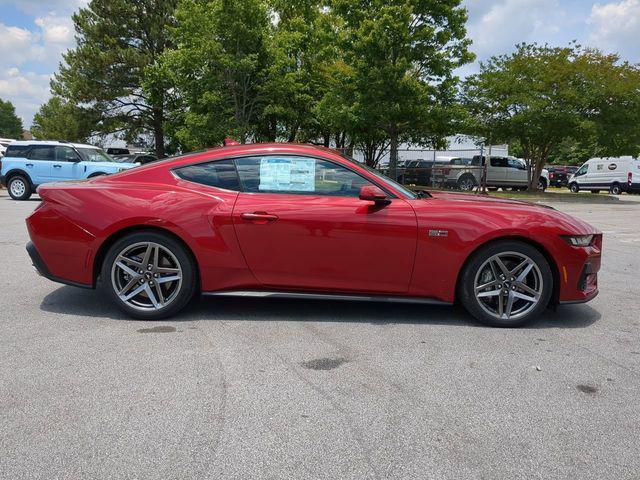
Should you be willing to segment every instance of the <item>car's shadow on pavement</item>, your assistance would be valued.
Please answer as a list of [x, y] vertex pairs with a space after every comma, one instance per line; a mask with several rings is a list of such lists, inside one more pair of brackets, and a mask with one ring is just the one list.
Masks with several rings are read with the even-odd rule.
[[[456, 325], [471, 327], [482, 326], [459, 306], [442, 306], [364, 301], [341, 301], [293, 299], [230, 297], [210, 297], [202, 296], [194, 301], [182, 312], [175, 317], [165, 320], [171, 322], [214, 320], [237, 321], [297, 321], [369, 323], [374, 325], [403, 324]], [[131, 320], [104, 297], [99, 290], [88, 290], [63, 285], [45, 296], [39, 308], [47, 312], [90, 317], [110, 318], [116, 320]], [[588, 305], [559, 306], [556, 312], [548, 310], [536, 321], [525, 327], [533, 329], [566, 328], [586, 328], [601, 318], [600, 313]]]

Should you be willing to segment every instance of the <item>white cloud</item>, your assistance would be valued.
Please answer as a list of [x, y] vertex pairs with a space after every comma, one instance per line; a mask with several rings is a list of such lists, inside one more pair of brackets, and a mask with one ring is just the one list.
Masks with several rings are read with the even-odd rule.
[[560, 8], [558, 0], [483, 0], [478, 2], [468, 1], [467, 5], [470, 15], [470, 21], [468, 27], [468, 32], [474, 43], [471, 49], [482, 59], [495, 55], [512, 51], [516, 44], [525, 41], [533, 41], [541, 37], [547, 37], [556, 34], [560, 27], [560, 21], [565, 12]]
[[16, 109], [16, 113], [22, 118], [23, 125], [29, 126], [35, 113], [44, 102], [50, 97], [49, 84], [51, 77], [49, 74], [36, 74], [32, 72], [22, 72], [16, 66], [5, 70], [0, 69], [0, 98], [10, 100], [14, 105]]
[[640, 0], [623, 0], [614, 2], [592, 5], [591, 14], [587, 21], [590, 28], [588, 39], [590, 45], [612, 52], [620, 53], [625, 58], [636, 62], [640, 60]]
[[74, 38], [74, 28], [71, 18], [67, 17], [60, 17], [51, 13], [45, 16], [36, 18], [35, 23], [42, 30], [42, 37], [45, 44], [49, 43], [60, 44], [66, 47], [72, 43]]

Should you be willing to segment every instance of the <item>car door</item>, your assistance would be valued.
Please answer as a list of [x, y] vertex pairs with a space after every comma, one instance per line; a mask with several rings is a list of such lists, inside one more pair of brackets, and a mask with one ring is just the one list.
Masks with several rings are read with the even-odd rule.
[[66, 146], [55, 146], [55, 160], [52, 165], [51, 176], [53, 181], [60, 181], [81, 178], [83, 177], [78, 173], [82, 168], [79, 164], [80, 159], [76, 151], [72, 147]]
[[415, 212], [407, 202], [399, 198], [391, 198], [389, 204], [383, 206], [359, 199], [360, 187], [372, 183], [359, 174], [337, 163], [314, 157], [268, 155], [236, 159], [236, 165], [243, 188], [233, 209], [233, 219], [240, 246], [249, 267], [262, 286], [280, 289], [357, 292], [403, 293], [408, 290], [415, 254], [417, 229]]
[[492, 156], [490, 159], [490, 164], [487, 170], [487, 183], [490, 185], [505, 185], [507, 178], [507, 158], [503, 157], [496, 157]]
[[51, 172], [54, 159], [54, 146], [48, 145], [32, 145], [29, 150], [26, 166], [30, 175], [34, 185], [39, 185], [43, 183], [50, 182], [52, 179], [52, 174]]
[[514, 158], [507, 158], [506, 181], [507, 184], [516, 186], [521, 185], [527, 185], [528, 180], [527, 175], [527, 171], [526, 166], [524, 162], [518, 159]]

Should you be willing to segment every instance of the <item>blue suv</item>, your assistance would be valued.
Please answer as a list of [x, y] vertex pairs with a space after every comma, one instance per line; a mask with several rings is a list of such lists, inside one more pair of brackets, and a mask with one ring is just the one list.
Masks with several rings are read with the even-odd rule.
[[120, 163], [115, 161], [101, 149], [95, 146], [54, 141], [15, 141], [8, 146], [0, 166], [0, 183], [7, 188], [11, 197], [16, 200], [26, 200], [33, 194], [38, 186], [44, 183], [60, 181], [85, 179], [101, 175], [116, 173], [135, 167], [137, 163]]

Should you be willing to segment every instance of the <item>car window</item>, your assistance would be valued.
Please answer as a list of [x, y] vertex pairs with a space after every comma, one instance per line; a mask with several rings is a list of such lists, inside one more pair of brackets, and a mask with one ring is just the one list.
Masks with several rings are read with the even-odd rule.
[[78, 156], [74, 149], [70, 147], [65, 146], [61, 147], [55, 147], [55, 157], [57, 161], [67, 161], [74, 162], [79, 160]]
[[83, 161], [96, 162], [113, 162], [114, 160], [109, 156], [101, 149], [97, 148], [92, 148], [78, 147], [77, 150], [81, 157]]
[[307, 157], [285, 156], [264, 156], [235, 159], [243, 190], [247, 192], [264, 193], [276, 193], [358, 197], [362, 186], [371, 184], [368, 180], [356, 173], [340, 165], [326, 160]]
[[240, 185], [233, 160], [220, 160], [207, 163], [203, 163], [179, 168], [174, 171], [182, 179], [201, 184], [224, 189], [239, 191]]
[[54, 161], [54, 146], [33, 145], [30, 149], [28, 158], [34, 160], [47, 160]]
[[582, 166], [575, 174], [577, 176], [586, 174], [588, 167], [588, 165], [586, 164]]
[[508, 158], [507, 160], [507, 164], [509, 168], [522, 169], [520, 170], [525, 169], [525, 166], [523, 162], [517, 159], [513, 158]]
[[490, 160], [490, 165], [493, 167], [507, 167], [507, 159], [503, 157], [491, 157]]
[[28, 153], [29, 147], [28, 145], [9, 145], [5, 153], [5, 157], [23, 157]]

